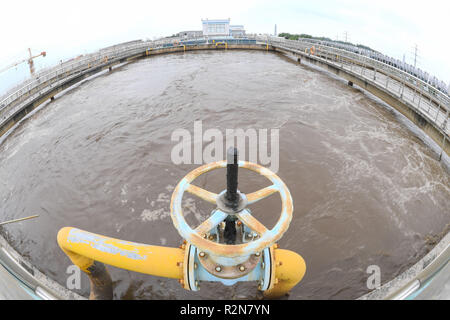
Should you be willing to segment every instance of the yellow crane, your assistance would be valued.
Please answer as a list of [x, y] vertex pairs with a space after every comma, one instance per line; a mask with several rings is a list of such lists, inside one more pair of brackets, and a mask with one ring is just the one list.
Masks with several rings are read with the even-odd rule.
[[45, 57], [46, 56], [46, 52], [44, 51], [38, 54], [33, 56], [30, 48], [28, 48], [29, 56], [29, 58], [18, 61], [4, 68], [0, 69], [0, 73], [5, 71], [11, 68], [15, 67], [20, 64], [26, 62], [28, 63], [30, 70], [30, 74], [33, 75], [35, 71], [33, 59], [37, 58], [37, 57], [41, 56]]

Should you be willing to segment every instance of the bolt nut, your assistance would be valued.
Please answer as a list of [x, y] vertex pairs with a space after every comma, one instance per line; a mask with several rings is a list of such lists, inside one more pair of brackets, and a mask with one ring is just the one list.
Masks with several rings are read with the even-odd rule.
[[246, 270], [246, 269], [242, 264], [239, 268], [240, 271], [242, 272]]
[[196, 263], [194, 263], [194, 269], [197, 269], [198, 268], [198, 264]]
[[264, 268], [265, 270], [265, 263], [263, 261], [261, 265], [263, 270]]
[[203, 258], [204, 257], [206, 256], [205, 252], [201, 252], [200, 251], [199, 256]]
[[260, 256], [261, 254], [261, 252], [257, 252], [256, 251], [255, 256]]
[[199, 287], [199, 283], [196, 279], [195, 284], [196, 285], [194, 286]]
[[219, 266], [216, 266], [215, 270], [218, 272], [219, 272], [223, 269]]

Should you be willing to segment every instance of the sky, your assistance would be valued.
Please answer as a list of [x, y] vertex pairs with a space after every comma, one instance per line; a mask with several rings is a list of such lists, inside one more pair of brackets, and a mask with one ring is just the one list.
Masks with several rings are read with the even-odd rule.
[[[2, 2], [0, 65], [0, 69], [14, 62], [27, 57], [29, 47], [34, 54], [45, 50], [48, 56], [35, 59], [37, 69], [55, 65], [61, 60], [66, 60], [117, 43], [139, 39], [153, 39], [186, 30], [201, 30], [201, 19], [230, 18], [232, 24], [243, 24], [248, 33], [274, 33], [275, 23], [278, 32], [303, 33], [343, 40], [346, 32], [350, 42], [366, 45], [392, 57], [402, 60], [404, 55], [407, 63], [413, 64], [414, 46], [418, 46], [417, 66], [450, 84], [450, 2], [443, 0], [411, 1], [387, 0], [368, 1], [364, 0], [321, 1], [285, 0], [260, 1], [254, 0], [198, 1], [140, 1], [136, 0], [118, 1], [89, 0], [65, 1], [40, 0], [36, 1], [7, 0]], [[0, 94], [29, 76], [27, 63], [0, 73]]]

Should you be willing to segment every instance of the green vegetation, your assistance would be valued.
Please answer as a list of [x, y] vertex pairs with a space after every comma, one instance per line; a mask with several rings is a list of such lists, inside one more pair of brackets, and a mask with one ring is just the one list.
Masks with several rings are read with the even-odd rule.
[[350, 42], [341, 41], [337, 40], [333, 40], [329, 38], [325, 37], [318, 37], [306, 34], [297, 34], [283, 33], [279, 33], [278, 35], [279, 37], [283, 37], [286, 39], [292, 40], [307, 39], [311, 39], [323, 41], [328, 41], [343, 44], [349, 45], [356, 46], [360, 48], [369, 50], [376, 51], [367, 46], [360, 44], [356, 45]]
[[312, 39], [312, 38], [316, 39], [312, 36], [307, 34], [299, 34], [301, 35], [295, 34], [285, 33], [281, 33], [277, 36], [282, 37], [286, 38], [284, 39], [294, 40], [298, 40], [300, 38], [308, 38]]

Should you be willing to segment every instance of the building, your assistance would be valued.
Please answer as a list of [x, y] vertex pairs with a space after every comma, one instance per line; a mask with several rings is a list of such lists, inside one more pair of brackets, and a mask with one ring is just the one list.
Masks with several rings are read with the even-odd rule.
[[230, 19], [211, 19], [213, 20], [206, 19], [202, 19], [202, 31], [183, 31], [179, 32], [176, 36], [182, 40], [185, 39], [192, 39], [207, 38], [211, 39], [218, 38], [242, 38], [246, 36], [244, 26], [242, 25], [230, 25]]
[[181, 39], [191, 39], [202, 38], [203, 36], [203, 32], [201, 31], [183, 31], [178, 33], [178, 37]]
[[245, 33], [244, 26], [242, 25], [230, 25], [229, 28], [230, 32], [229, 35], [236, 38], [243, 37], [245, 37]]
[[220, 19], [208, 20], [210, 19], [203, 20], [202, 18], [202, 26], [203, 36], [210, 37], [225, 37], [230, 35], [230, 19]]

